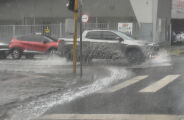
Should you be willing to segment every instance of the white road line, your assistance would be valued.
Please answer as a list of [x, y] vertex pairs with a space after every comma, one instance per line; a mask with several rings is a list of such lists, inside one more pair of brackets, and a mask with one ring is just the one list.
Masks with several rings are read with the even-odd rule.
[[139, 91], [139, 92], [143, 93], [147, 92], [152, 93], [156, 92], [170, 83], [177, 79], [180, 75], [169, 75], [165, 77], [155, 83], [154, 83], [147, 87]]
[[148, 77], [148, 75], [143, 75], [145, 76], [137, 76], [132, 79], [125, 81], [119, 84], [107, 89], [99, 91], [98, 93], [110, 93], [115, 92], [119, 90], [127, 87], [140, 81]]
[[38, 120], [182, 120], [184, 116], [180, 115], [166, 115], [158, 114], [160, 115], [152, 114], [140, 114], [142, 115], [136, 114], [50, 114], [46, 115], [37, 119]]

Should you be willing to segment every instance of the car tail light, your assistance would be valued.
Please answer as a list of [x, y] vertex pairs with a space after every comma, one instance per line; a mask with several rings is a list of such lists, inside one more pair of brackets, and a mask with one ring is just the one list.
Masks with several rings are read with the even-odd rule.
[[12, 41], [16, 41], [17, 39], [15, 36], [12, 40]]

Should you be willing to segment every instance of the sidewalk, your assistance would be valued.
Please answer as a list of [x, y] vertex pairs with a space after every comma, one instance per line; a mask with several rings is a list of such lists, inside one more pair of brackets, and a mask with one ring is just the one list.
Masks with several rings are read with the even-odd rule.
[[171, 56], [172, 55], [180, 55], [184, 54], [184, 46], [172, 46], [170, 49]]
[[172, 55], [176, 56], [184, 54], [184, 45], [178, 46], [177, 46], [164, 45], [160, 46], [161, 49], [165, 49], [169, 52], [167, 53], [170, 53], [170, 55], [174, 56]]

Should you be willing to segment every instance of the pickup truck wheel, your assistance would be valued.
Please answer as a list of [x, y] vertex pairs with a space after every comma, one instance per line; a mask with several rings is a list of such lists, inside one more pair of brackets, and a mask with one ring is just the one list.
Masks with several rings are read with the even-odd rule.
[[5, 52], [0, 52], [0, 59], [6, 59], [7, 56]]
[[13, 59], [20, 59], [22, 55], [22, 53], [21, 49], [17, 48], [15, 48], [13, 49], [11, 54]]
[[67, 60], [68, 61], [73, 61], [73, 57], [71, 53], [70, 55], [69, 53], [65, 55], [65, 57]]
[[136, 49], [130, 49], [132, 50], [128, 50], [126, 53], [126, 56], [129, 63], [132, 64], [142, 64], [140, 63], [144, 62], [145, 59], [143, 54], [140, 50]]

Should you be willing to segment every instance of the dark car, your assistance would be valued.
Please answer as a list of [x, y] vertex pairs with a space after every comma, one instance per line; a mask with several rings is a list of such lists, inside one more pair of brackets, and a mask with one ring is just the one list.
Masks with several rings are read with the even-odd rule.
[[28, 58], [33, 58], [35, 54], [55, 53], [57, 51], [60, 40], [56, 40], [51, 37], [39, 35], [25, 35], [27, 36], [23, 36], [15, 37], [13, 38], [9, 45], [9, 49], [12, 56], [12, 58], [16, 59], [20, 59], [22, 55], [25, 55], [27, 59]]
[[6, 59], [7, 55], [8, 57], [9, 51], [8, 47], [9, 45], [5, 43], [0, 43], [0, 59]]

